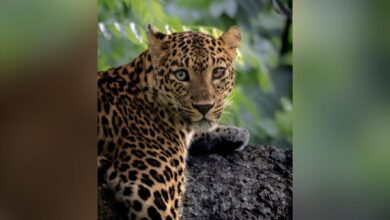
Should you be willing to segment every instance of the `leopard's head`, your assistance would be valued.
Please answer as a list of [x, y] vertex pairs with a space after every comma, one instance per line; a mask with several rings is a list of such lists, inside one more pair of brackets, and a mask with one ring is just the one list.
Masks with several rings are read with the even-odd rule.
[[166, 34], [155, 31], [148, 25], [148, 50], [154, 70], [154, 88], [158, 91], [157, 98], [158, 103], [167, 107], [176, 117], [180, 117], [184, 121], [193, 129], [198, 130], [207, 130], [217, 125], [217, 123], [222, 114], [224, 106], [224, 99], [231, 93], [234, 82], [234, 75], [233, 64], [241, 38], [240, 32], [237, 27], [232, 27], [216, 39], [207, 34], [192, 31]]

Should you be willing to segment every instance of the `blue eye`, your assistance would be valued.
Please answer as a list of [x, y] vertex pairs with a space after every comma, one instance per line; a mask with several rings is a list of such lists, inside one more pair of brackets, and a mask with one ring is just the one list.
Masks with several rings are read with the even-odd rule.
[[213, 69], [212, 78], [214, 79], [218, 79], [224, 76], [225, 74], [225, 68], [221, 67], [218, 67]]
[[175, 72], [175, 77], [180, 81], [188, 81], [190, 80], [188, 72], [184, 70], [179, 70]]

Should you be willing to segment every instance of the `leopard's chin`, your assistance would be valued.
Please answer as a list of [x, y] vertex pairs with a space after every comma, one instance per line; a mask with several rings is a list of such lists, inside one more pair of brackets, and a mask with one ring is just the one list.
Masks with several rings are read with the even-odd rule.
[[201, 119], [201, 120], [194, 122], [191, 125], [191, 127], [194, 131], [199, 132], [207, 132], [212, 130], [216, 128], [217, 127], [217, 123], [206, 119]]

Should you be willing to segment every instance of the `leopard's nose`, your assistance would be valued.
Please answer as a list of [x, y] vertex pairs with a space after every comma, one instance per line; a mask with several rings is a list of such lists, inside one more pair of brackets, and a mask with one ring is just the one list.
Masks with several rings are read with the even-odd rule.
[[196, 104], [192, 103], [192, 106], [196, 109], [201, 113], [204, 115], [208, 113], [208, 111], [212, 108], [214, 104]]

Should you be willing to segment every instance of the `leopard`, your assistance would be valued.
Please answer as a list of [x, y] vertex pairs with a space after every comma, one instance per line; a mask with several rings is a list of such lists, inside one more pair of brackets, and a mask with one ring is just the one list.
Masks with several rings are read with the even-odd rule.
[[218, 125], [225, 106], [227, 97], [231, 94], [234, 84], [234, 64], [241, 39], [241, 32], [237, 26], [231, 27], [217, 38], [203, 32], [188, 31], [169, 33], [161, 33], [148, 24], [147, 29], [148, 48], [137, 57], [126, 64], [97, 73], [98, 125], [97, 134], [98, 156], [98, 181], [115, 192], [115, 198], [121, 203], [124, 219], [141, 220], [154, 219], [178, 220], [182, 214], [183, 206], [182, 196], [185, 190], [187, 170], [186, 161], [191, 144], [212, 143], [206, 150], [211, 152], [223, 145], [214, 143], [231, 143], [232, 150], [240, 150], [248, 144], [249, 135], [247, 129]]

